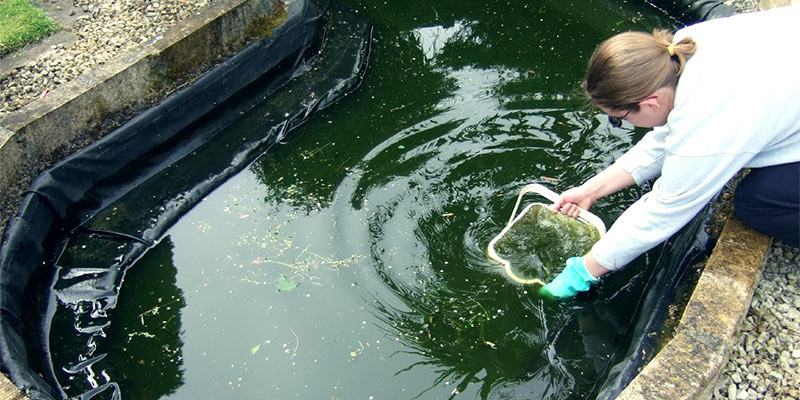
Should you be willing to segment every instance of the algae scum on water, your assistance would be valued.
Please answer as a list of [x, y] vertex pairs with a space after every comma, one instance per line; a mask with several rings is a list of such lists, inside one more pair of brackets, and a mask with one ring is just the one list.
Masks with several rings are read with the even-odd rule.
[[559, 214], [555, 214], [546, 206], [542, 204], [533, 204], [495, 244], [495, 250], [499, 256], [510, 262], [512, 268], [520, 274], [547, 282], [563, 269], [566, 258], [584, 255], [600, 237], [598, 230], [593, 226], [583, 221]]

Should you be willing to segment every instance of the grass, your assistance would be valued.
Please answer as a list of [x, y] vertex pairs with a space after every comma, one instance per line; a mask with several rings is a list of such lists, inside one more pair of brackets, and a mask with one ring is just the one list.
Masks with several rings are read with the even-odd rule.
[[4, 56], [22, 48], [26, 45], [40, 40], [52, 33], [58, 30], [58, 27], [42, 10], [35, 7], [30, 0], [0, 0], [0, 56]]

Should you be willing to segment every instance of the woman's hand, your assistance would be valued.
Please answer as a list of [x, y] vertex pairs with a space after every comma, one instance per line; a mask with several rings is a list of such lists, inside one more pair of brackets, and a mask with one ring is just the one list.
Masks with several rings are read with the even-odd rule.
[[591, 207], [595, 200], [595, 198], [590, 195], [583, 185], [572, 188], [562, 193], [558, 201], [551, 208], [554, 213], [560, 213], [575, 218], [577, 218], [579, 214], [579, 207], [587, 210]]

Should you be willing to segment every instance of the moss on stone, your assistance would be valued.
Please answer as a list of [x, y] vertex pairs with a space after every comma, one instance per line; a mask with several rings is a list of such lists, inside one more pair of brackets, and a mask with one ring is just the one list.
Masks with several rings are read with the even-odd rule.
[[246, 36], [252, 38], [265, 38], [270, 37], [275, 28], [276, 28], [285, 22], [288, 14], [287, 6], [281, 1], [279, 1], [274, 3], [268, 14], [257, 17], [248, 27], [246, 31]]

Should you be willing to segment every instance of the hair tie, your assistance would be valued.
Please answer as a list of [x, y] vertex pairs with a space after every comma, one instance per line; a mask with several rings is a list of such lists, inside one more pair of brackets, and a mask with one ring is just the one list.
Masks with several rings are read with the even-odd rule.
[[667, 51], [670, 57], [675, 56], [675, 54], [674, 43], [672, 43], [667, 46]]

